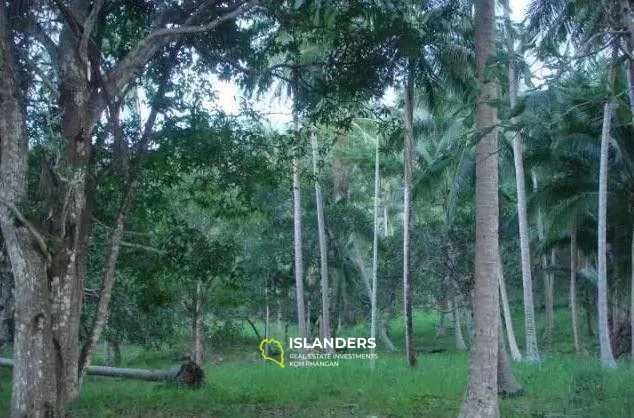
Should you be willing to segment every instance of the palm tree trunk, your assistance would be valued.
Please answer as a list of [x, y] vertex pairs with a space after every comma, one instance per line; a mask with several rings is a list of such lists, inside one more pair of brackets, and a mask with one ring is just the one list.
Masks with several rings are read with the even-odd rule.
[[481, 132], [487, 132], [477, 145], [476, 156], [476, 226], [474, 303], [475, 341], [472, 352], [467, 393], [459, 416], [463, 418], [499, 417], [497, 382], [499, 333], [498, 283], [496, 279], [497, 269], [498, 228], [499, 216], [498, 193], [497, 132], [494, 127], [497, 122], [497, 109], [490, 105], [490, 101], [496, 98], [496, 84], [494, 79], [486, 80], [485, 75], [486, 62], [495, 50], [494, 30], [495, 14], [495, 0], [483, 0], [475, 3], [475, 27], [476, 71], [479, 87], [476, 105], [476, 129]]
[[[377, 304], [378, 270], [378, 245], [379, 223], [379, 205], [380, 183], [380, 164], [379, 135], [376, 136], [375, 153], [375, 172], [374, 195], [374, 213], [373, 236], [373, 252], [372, 275], [371, 304], [371, 325], [370, 338], [376, 338], [377, 324], [377, 318], [378, 308]], [[373, 370], [375, 367], [375, 361], [374, 356], [371, 356], [370, 366]], [[375, 348], [371, 348], [371, 354], [375, 354]]]
[[522, 386], [518, 383], [513, 374], [504, 343], [503, 336], [503, 331], [501, 325], [501, 318], [499, 318], [500, 323], [498, 341], [498, 365], [497, 369], [498, 389], [498, 394], [506, 396], [517, 396], [522, 394], [523, 390]]
[[521, 353], [518, 347], [514, 331], [514, 328], [509, 305], [501, 259], [499, 251], [498, 250], [497, 258], [498, 258], [497, 262], [498, 274], [497, 273], [500, 297], [507, 337], [512, 357], [514, 361], [521, 361], [522, 358]]
[[576, 278], [578, 270], [578, 260], [577, 237], [577, 220], [576, 216], [573, 220], [573, 224], [571, 229], [570, 258], [570, 304], [575, 351], [578, 356], [582, 355], [581, 337], [578, 320], [577, 307], [577, 301]]
[[608, 161], [611, 121], [612, 115], [612, 101], [611, 97], [613, 89], [616, 67], [617, 50], [615, 46], [613, 53], [610, 72], [611, 72], [608, 88], [608, 94], [604, 106], [603, 122], [601, 138], [600, 168], [599, 179], [599, 192], [598, 205], [599, 209], [598, 218], [598, 263], [597, 270], [598, 282], [597, 286], [598, 290], [598, 304], [600, 354], [603, 364], [607, 367], [612, 368], [616, 365], [612, 351], [608, 323], [607, 275], [606, 233], [607, 221], [607, 187]]
[[[523, 135], [520, 131], [513, 140], [513, 149], [517, 195], [517, 202], [519, 226], [520, 249], [524, 304], [525, 333], [526, 343], [526, 355], [528, 360], [535, 361], [539, 359], [539, 355], [537, 343], [531, 271], [530, 240], [528, 225], [528, 221], [524, 170], [522, 154]], [[517, 83], [515, 61], [511, 58], [509, 62], [508, 71], [510, 108], [515, 107], [517, 94]], [[507, 37], [507, 49], [512, 58], [514, 52], [513, 38]], [[506, 19], [510, 25], [509, 8], [505, 8]]]
[[450, 300], [449, 304], [453, 306], [451, 306], [454, 332], [456, 345], [456, 349], [462, 351], [466, 350], [467, 348], [462, 331], [461, 327], [460, 316], [460, 307], [458, 302], [456, 302], [457, 298], [455, 296], [453, 304]]
[[[300, 170], [300, 158], [299, 151], [295, 150], [292, 163], [293, 179], [293, 217], [294, 239], [294, 258], [297, 312], [298, 318], [298, 330], [300, 338], [307, 338], [306, 319], [306, 314], [304, 297], [303, 276], [304, 272], [303, 263], [302, 240], [301, 209], [301, 193]], [[299, 125], [297, 104], [293, 109], [293, 120], [295, 135], [296, 148], [299, 149]], [[295, 81], [294, 88], [297, 88], [297, 77], [295, 73], [294, 77]]]
[[411, 200], [412, 178], [413, 144], [413, 97], [414, 83], [413, 64], [410, 60], [405, 90], [405, 124], [404, 147], [404, 200], [403, 217], [404, 221], [403, 256], [403, 281], [405, 332], [406, 356], [410, 367], [416, 367], [416, 356], [414, 351], [413, 342], [412, 296], [411, 287], [411, 239], [410, 235], [411, 229]]
[[[540, 258], [544, 287], [544, 294], [546, 317], [546, 328], [544, 338], [546, 341], [550, 341], [552, 337], [552, 333], [554, 326], [553, 291], [552, 293], [553, 285], [553, 276], [549, 269], [548, 259], [546, 254], [542, 254]], [[537, 224], [538, 238], [541, 243], [545, 243], [545, 230], [541, 208], [538, 207], [537, 212]], [[536, 191], [538, 187], [538, 177], [536, 172], [534, 169], [531, 173], [533, 187]], [[554, 249], [551, 249], [551, 266], [554, 265]]]
[[[322, 338], [328, 339], [332, 338], [332, 333], [330, 311], [330, 291], [328, 273], [327, 243], [326, 240], [325, 225], [322, 193], [320, 183], [318, 177], [318, 147], [316, 133], [314, 129], [311, 133], [311, 137], [313, 156], [313, 168], [315, 179], [316, 206], [318, 225], [318, 234], [320, 254], [321, 282], [322, 314], [320, 324]], [[334, 350], [331, 346], [325, 349], [327, 353], [333, 353]]]

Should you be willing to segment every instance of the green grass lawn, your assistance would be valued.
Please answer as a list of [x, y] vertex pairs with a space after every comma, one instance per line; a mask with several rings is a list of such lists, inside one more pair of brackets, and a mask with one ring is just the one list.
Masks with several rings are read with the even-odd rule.
[[[393, 417], [451, 417], [456, 415], [460, 407], [467, 380], [468, 356], [453, 349], [453, 335], [440, 338], [435, 337], [435, 315], [418, 313], [416, 317], [417, 347], [421, 353], [417, 370], [408, 370], [403, 356], [380, 351], [375, 371], [370, 370], [366, 360], [341, 360], [339, 367], [281, 368], [270, 362], [265, 363], [259, 358], [258, 341], [245, 334], [245, 340], [215, 348], [215, 354], [206, 365], [207, 386], [195, 391], [160, 383], [151, 383], [120, 379], [88, 377], [79, 399], [69, 408], [70, 417]], [[604, 372], [596, 360], [590, 359], [581, 361], [571, 354], [566, 311], [557, 314], [558, 329], [553, 342], [542, 350], [542, 361], [538, 364], [514, 364], [515, 375], [525, 388], [525, 396], [501, 400], [502, 417], [634, 417], [634, 373], [628, 358], [620, 361], [618, 370]], [[124, 347], [125, 366], [159, 368], [174, 364], [174, 353], [150, 351], [136, 347]], [[7, 416], [10, 396], [8, 368], [1, 372], [0, 416]], [[393, 331], [394, 343], [400, 343], [402, 328], [395, 324]], [[362, 329], [345, 333], [352, 335], [365, 335]], [[424, 354], [437, 349], [446, 350], [438, 354]], [[522, 335], [519, 323], [518, 335]]]

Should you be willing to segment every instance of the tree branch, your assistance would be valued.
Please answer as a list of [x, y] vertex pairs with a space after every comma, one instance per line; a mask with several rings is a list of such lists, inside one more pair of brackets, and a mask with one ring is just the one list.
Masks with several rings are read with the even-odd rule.
[[84, 63], [88, 63], [87, 53], [90, 36], [93, 30], [102, 7], [105, 0], [96, 0], [91, 10], [89, 15], [83, 25], [83, 32], [80, 40], [79, 47], [79, 55]]
[[34, 225], [30, 223], [18, 209], [14, 204], [0, 197], [0, 203], [7, 207], [14, 215], [17, 220], [27, 228], [34, 238], [42, 254], [46, 256], [48, 262], [51, 263], [51, 255], [43, 237], [37, 230]]
[[[250, 0], [243, 3], [232, 11], [216, 18], [211, 22], [205, 25], [193, 26], [195, 22], [204, 11], [201, 6], [196, 13], [186, 20], [184, 25], [179, 27], [158, 29], [154, 31], [136, 45], [120, 62], [117, 66], [108, 73], [105, 79], [105, 89], [111, 97], [116, 95], [135, 75], [149, 60], [158, 50], [181, 34], [199, 33], [212, 30], [224, 22], [234, 18], [258, 4], [260, 0]], [[101, 104], [95, 107], [95, 112], [101, 113], [105, 105]], [[97, 99], [103, 101], [103, 96]]]

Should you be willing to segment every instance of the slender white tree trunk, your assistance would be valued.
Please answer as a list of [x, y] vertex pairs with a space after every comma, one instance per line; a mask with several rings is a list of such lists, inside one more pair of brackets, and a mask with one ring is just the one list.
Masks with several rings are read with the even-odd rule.
[[198, 365], [202, 365], [204, 360], [203, 333], [203, 323], [204, 319], [203, 304], [203, 284], [201, 279], [198, 279], [196, 287], [196, 297], [194, 319], [194, 344], [193, 361]]
[[[318, 225], [318, 234], [320, 254], [321, 284], [322, 314], [320, 324], [322, 338], [328, 339], [332, 338], [332, 333], [330, 311], [330, 287], [329, 287], [327, 247], [322, 193], [320, 183], [318, 177], [319, 172], [318, 167], [318, 144], [315, 130], [313, 129], [311, 136], [313, 159], [313, 170], [315, 178], [315, 183], [316, 205]], [[327, 353], [333, 353], [334, 350], [331, 346], [325, 349]]]
[[576, 281], [578, 269], [577, 229], [577, 220], [575, 216], [571, 230], [570, 257], [570, 305], [575, 351], [578, 356], [582, 355], [581, 339], [577, 311], [577, 290]]
[[521, 361], [522, 358], [521, 353], [518, 347], [514, 331], [514, 328], [509, 305], [501, 259], [499, 250], [497, 256], [498, 272], [497, 276], [503, 315], [504, 317], [504, 322], [511, 355], [514, 361]]
[[[598, 209], [599, 207], [598, 220], [598, 263], [597, 270], [598, 282], [597, 286], [598, 290], [598, 310], [599, 326], [600, 356], [603, 363], [606, 367], [611, 368], [616, 366], [611, 346], [608, 323], [607, 273], [606, 235], [607, 221], [607, 190], [608, 160], [611, 124], [612, 112], [612, 98], [607, 96], [604, 106], [603, 122], [601, 140]], [[608, 89], [608, 95], [612, 94], [614, 83], [615, 72], [616, 48], [613, 53], [611, 65], [611, 72]]]
[[[523, 140], [523, 133], [519, 132], [513, 140], [513, 149], [516, 183], [521, 263], [524, 303], [525, 335], [526, 341], [526, 356], [528, 360], [535, 361], [539, 359], [536, 332], [531, 271], [530, 242], [528, 227], [528, 221], [524, 170], [522, 154]], [[508, 68], [509, 96], [511, 110], [515, 107], [517, 95], [517, 82], [515, 62], [511, 57]], [[507, 47], [510, 57], [514, 56], [514, 46], [512, 37], [507, 37]], [[506, 23], [510, 25], [509, 9], [505, 7]]]
[[405, 89], [405, 109], [404, 162], [404, 196], [403, 219], [404, 226], [403, 243], [403, 281], [405, 332], [406, 356], [410, 367], [416, 367], [417, 362], [413, 344], [413, 328], [412, 305], [411, 278], [411, 202], [413, 150], [413, 105], [414, 75], [413, 64], [410, 60], [408, 64], [408, 72]]
[[[268, 280], [266, 280], [265, 285], [265, 325], [264, 334], [265, 334], [264, 338], [268, 340], [270, 337], [270, 312], [268, 292]], [[270, 349], [269, 344], [265, 344], [265, 355], [269, 357]]]
[[[379, 204], [380, 182], [380, 170], [379, 135], [376, 136], [375, 153], [375, 173], [374, 196], [374, 214], [373, 237], [373, 252], [372, 275], [371, 304], [371, 327], [370, 338], [376, 338], [377, 324], [377, 314], [378, 310], [377, 301], [378, 273], [378, 244], [379, 222]], [[371, 368], [375, 369], [375, 360], [373, 355], [370, 364]], [[375, 354], [375, 348], [371, 348], [371, 355]]]
[[461, 327], [460, 316], [460, 309], [459, 302], [456, 301], [458, 297], [454, 297], [454, 302], [449, 301], [450, 308], [452, 312], [453, 324], [456, 345], [456, 349], [462, 351], [467, 349], [464, 339]]
[[[300, 159], [299, 152], [295, 151], [292, 162], [293, 174], [293, 216], [294, 238], [294, 258], [296, 294], [297, 311], [298, 319], [298, 330], [300, 338], [307, 338], [306, 319], [306, 312], [305, 308], [303, 278], [304, 273], [302, 244], [301, 205]], [[293, 112], [293, 119], [295, 135], [295, 145], [299, 150], [299, 128], [298, 111], [295, 105]]]

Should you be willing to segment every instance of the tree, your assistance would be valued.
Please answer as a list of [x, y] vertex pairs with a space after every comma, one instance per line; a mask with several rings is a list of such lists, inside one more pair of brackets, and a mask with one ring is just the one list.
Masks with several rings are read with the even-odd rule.
[[407, 67], [405, 94], [404, 150], [403, 154], [404, 182], [403, 223], [404, 224], [403, 235], [403, 302], [405, 325], [405, 335], [406, 355], [408, 363], [411, 368], [416, 367], [416, 357], [413, 345], [413, 325], [412, 308], [411, 279], [411, 256], [410, 252], [411, 244], [410, 232], [411, 228], [411, 207], [413, 148], [413, 109], [414, 105], [413, 101], [414, 89], [414, 70], [413, 63], [409, 61]]
[[477, 146], [476, 157], [476, 242], [474, 304], [475, 340], [471, 357], [469, 378], [466, 397], [460, 413], [460, 417], [498, 417], [499, 413], [497, 392], [498, 332], [498, 292], [496, 276], [497, 262], [494, 249], [498, 247], [498, 189], [497, 154], [497, 133], [494, 127], [497, 122], [497, 111], [488, 102], [496, 97], [495, 82], [487, 78], [485, 69], [487, 61], [494, 51], [495, 45], [494, 40], [495, 1], [490, 0], [475, 3], [475, 24], [476, 70], [478, 83], [480, 88], [476, 104], [476, 128], [484, 135]]
[[[319, 149], [315, 130], [311, 130], [311, 136], [313, 159], [313, 173], [315, 177], [315, 194], [318, 228], [319, 249], [320, 257], [321, 289], [322, 307], [322, 314], [320, 320], [321, 334], [323, 339], [328, 339], [332, 338], [331, 320], [330, 313], [330, 290], [328, 276], [328, 256], [322, 194], [321, 187], [319, 180], [318, 159], [318, 155]], [[333, 347], [328, 347], [326, 352], [334, 352]]]
[[[530, 238], [528, 228], [528, 221], [525, 180], [522, 152], [523, 144], [523, 134], [519, 131], [512, 140], [517, 194], [517, 208], [519, 224], [519, 230], [521, 265], [524, 302], [524, 312], [526, 347], [526, 355], [528, 360], [535, 361], [539, 359], [536, 332], [531, 268], [530, 245]], [[514, 42], [513, 37], [507, 34], [507, 50], [509, 57], [508, 71], [509, 99], [510, 108], [512, 113], [517, 101], [517, 75]], [[509, 9], [505, 7], [505, 13], [508, 29], [510, 33], [510, 24]]]
[[604, 106], [601, 139], [599, 178], [598, 215], [598, 252], [597, 256], [598, 260], [597, 270], [598, 278], [598, 302], [600, 357], [604, 365], [610, 369], [616, 366], [612, 350], [608, 326], [607, 273], [607, 253], [606, 240], [607, 218], [608, 155], [610, 144], [610, 132], [612, 116], [612, 98], [615, 84], [617, 51], [615, 44], [611, 65], [607, 91], [608, 91]]
[[[150, 60], [167, 45], [186, 33], [190, 34], [213, 30], [253, 7], [257, 2], [235, 3], [227, 7], [208, 2], [201, 5], [184, 4], [189, 17], [177, 22], [169, 22], [174, 15], [170, 7], [157, 8], [157, 22], [179, 24], [173, 28], [146, 27], [148, 35], [139, 39], [140, 31], [130, 41], [131, 49], [116, 50], [102, 42], [112, 20], [105, 19], [112, 14], [112, 9], [98, 1], [92, 5], [88, 2], [77, 2], [71, 7], [59, 2], [52, 8], [42, 4], [32, 9], [21, 7], [20, 1], [2, 5], [5, 16], [11, 15], [11, 22], [24, 22], [14, 32], [33, 40], [34, 47], [45, 54], [56, 75], [53, 88], [58, 94], [57, 104], [61, 117], [58, 129], [65, 141], [56, 166], [43, 164], [37, 199], [29, 205], [35, 215], [35, 222], [29, 222], [31, 234], [39, 237], [35, 248], [31, 240], [18, 240], [15, 229], [4, 221], [3, 234], [10, 249], [9, 253], [16, 283], [16, 311], [24, 320], [38, 316], [38, 327], [23, 327], [24, 332], [16, 335], [14, 375], [13, 414], [43, 414], [46, 409], [54, 416], [61, 415], [65, 405], [77, 396], [80, 385], [79, 325], [96, 186], [90, 174], [96, 163], [95, 153], [103, 144], [94, 144], [93, 135], [103, 113], [112, 101], [121, 97]], [[7, 141], [7, 153], [2, 152], [4, 169], [15, 173], [15, 182], [8, 183], [3, 196], [5, 208], [27, 204], [18, 190], [27, 190], [20, 183], [26, 181], [26, 146], [19, 147], [21, 132], [13, 131]], [[149, 26], [149, 20], [132, 13], [135, 24]], [[51, 26], [40, 22], [42, 16], [49, 16], [56, 22]], [[33, 351], [28, 347], [35, 340], [41, 341], [41, 349]], [[16, 267], [26, 264], [40, 267], [30, 272]], [[12, 64], [4, 75], [12, 79], [16, 71]], [[6, 35], [4, 45], [13, 47], [14, 39]], [[54, 36], [52, 26], [61, 28], [57, 43]], [[97, 338], [101, 327], [97, 319], [95, 328]], [[20, 210], [14, 210], [10, 217], [20, 217]], [[11, 151], [8, 147], [12, 140], [16, 147]], [[46, 245], [43, 233], [51, 245]], [[104, 306], [108, 297], [104, 295]]]

